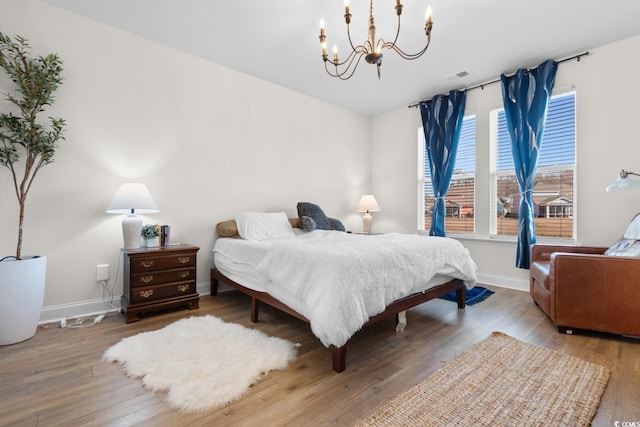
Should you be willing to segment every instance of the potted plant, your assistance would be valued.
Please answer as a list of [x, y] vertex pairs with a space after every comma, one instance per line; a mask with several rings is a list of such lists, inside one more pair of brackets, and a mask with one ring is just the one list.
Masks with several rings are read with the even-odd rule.
[[30, 47], [27, 40], [19, 36], [14, 39], [0, 32], [0, 66], [7, 76], [0, 75], [0, 91], [14, 85], [14, 89], [4, 94], [8, 105], [6, 111], [0, 113], [0, 164], [9, 170], [19, 207], [16, 254], [0, 258], [0, 346], [26, 340], [35, 334], [43, 303], [46, 272], [46, 256], [22, 256], [23, 227], [26, 199], [34, 180], [41, 168], [53, 162], [58, 140], [62, 140], [65, 123], [63, 119], [50, 117], [48, 123], [43, 123], [40, 116], [46, 107], [54, 103], [54, 94], [61, 82], [62, 62], [56, 54], [34, 57], [30, 53]]
[[142, 227], [141, 232], [141, 236], [145, 243], [145, 247], [155, 247], [159, 246], [159, 239], [160, 233], [158, 224], [147, 224]]

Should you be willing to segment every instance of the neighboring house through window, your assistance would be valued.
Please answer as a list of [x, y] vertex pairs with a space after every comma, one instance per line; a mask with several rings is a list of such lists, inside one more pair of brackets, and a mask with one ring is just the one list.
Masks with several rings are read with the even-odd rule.
[[[576, 140], [575, 135], [575, 91], [554, 96], [550, 100], [545, 128], [539, 154], [533, 193], [536, 237], [574, 238], [574, 185]], [[516, 236], [518, 228], [518, 215], [520, 196], [512, 158], [510, 137], [507, 130], [504, 109], [496, 109], [491, 112], [491, 145], [496, 154], [491, 157], [495, 160], [492, 165], [492, 205], [497, 210], [492, 215], [491, 234], [501, 236]]]
[[[539, 155], [533, 194], [536, 234], [540, 237], [575, 239], [575, 181], [576, 135], [575, 92], [571, 91], [553, 96], [550, 101], [545, 129]], [[491, 172], [491, 194], [478, 194], [477, 197], [490, 199], [490, 234], [494, 236], [517, 237], [519, 200], [520, 196], [512, 158], [510, 138], [507, 129], [503, 108], [492, 110], [490, 117], [490, 144], [492, 152], [490, 164], [482, 167], [489, 167]], [[449, 189], [445, 197], [446, 207], [445, 229], [447, 234], [474, 234], [475, 228], [476, 116], [466, 116], [463, 121], [454, 171]], [[425, 149], [424, 134], [421, 127], [418, 131], [419, 162], [418, 173], [418, 230], [429, 230], [433, 205], [433, 191], [430, 178], [429, 163]]]
[[[475, 181], [475, 141], [476, 121], [475, 116], [470, 116], [463, 119], [455, 165], [449, 189], [445, 197], [446, 214], [445, 223], [445, 233], [474, 233]], [[424, 133], [421, 127], [418, 132], [420, 165], [419, 170], [419, 179], [418, 229], [428, 231], [431, 225], [432, 211], [434, 203], [434, 195], [430, 177], [429, 164], [425, 147]]]

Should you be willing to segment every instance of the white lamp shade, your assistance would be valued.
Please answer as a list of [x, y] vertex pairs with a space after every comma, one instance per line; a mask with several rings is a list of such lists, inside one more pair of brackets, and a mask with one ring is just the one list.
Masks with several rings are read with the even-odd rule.
[[358, 204], [356, 212], [377, 212], [381, 211], [381, 209], [373, 195], [363, 195], [360, 200]]
[[156, 204], [146, 186], [140, 183], [123, 183], [118, 190], [111, 202], [107, 207], [106, 212], [112, 214], [146, 214], [160, 212]]
[[142, 221], [137, 215], [138, 213], [143, 214], [158, 213], [159, 209], [145, 185], [140, 183], [124, 183], [120, 187], [106, 210], [107, 213], [114, 214], [126, 214], [122, 223], [124, 249], [135, 249], [140, 247]]
[[627, 177], [619, 176], [616, 182], [606, 187], [606, 191], [609, 192], [621, 190], [636, 189], [640, 188], [640, 181]]

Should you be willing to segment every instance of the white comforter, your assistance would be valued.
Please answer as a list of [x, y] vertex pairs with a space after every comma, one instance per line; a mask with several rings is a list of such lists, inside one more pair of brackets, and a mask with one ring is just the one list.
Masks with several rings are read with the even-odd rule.
[[369, 318], [383, 311], [387, 305], [398, 299], [429, 288], [428, 281], [442, 277], [438, 285], [452, 278], [462, 279], [469, 290], [476, 283], [476, 267], [467, 250], [457, 241], [449, 238], [399, 234], [395, 233], [369, 236], [317, 230], [307, 234], [273, 244], [267, 254], [257, 266], [257, 270], [265, 279], [265, 289], [273, 296], [309, 319], [312, 330], [325, 346], [343, 346], [354, 333], [358, 331]]

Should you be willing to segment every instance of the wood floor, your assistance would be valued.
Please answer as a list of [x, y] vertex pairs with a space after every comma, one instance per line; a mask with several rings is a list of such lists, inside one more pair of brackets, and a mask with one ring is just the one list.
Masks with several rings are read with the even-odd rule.
[[[254, 325], [249, 322], [249, 299], [233, 291], [216, 297], [202, 296], [198, 311], [180, 310], [146, 318], [137, 323], [125, 324], [120, 314], [110, 315], [99, 324], [87, 329], [60, 329], [56, 324], [39, 329], [35, 337], [25, 342], [0, 348], [0, 426], [128, 426], [133, 425], [156, 426], [348, 426], [367, 415], [399, 393], [415, 385], [443, 364], [495, 331], [500, 331], [527, 342], [549, 348], [606, 366], [613, 372], [592, 425], [613, 426], [615, 421], [640, 422], [640, 340], [598, 335], [565, 335], [557, 333], [549, 321], [525, 292], [490, 287], [497, 292], [484, 302], [459, 311], [454, 303], [441, 300], [430, 301], [408, 312], [408, 326], [403, 333], [395, 333], [393, 321], [385, 321], [360, 331], [348, 347], [347, 370], [339, 375], [332, 371], [330, 353], [312, 334], [307, 324], [268, 307], [261, 307], [260, 322]], [[101, 362], [102, 352], [123, 338], [140, 332], [157, 329], [183, 317], [207, 314], [259, 329], [268, 334], [300, 343], [299, 356], [287, 370], [271, 372], [250, 389], [246, 397], [221, 409], [191, 414], [174, 411], [164, 403], [165, 394], [145, 392], [138, 380], [126, 378], [120, 365]]]

